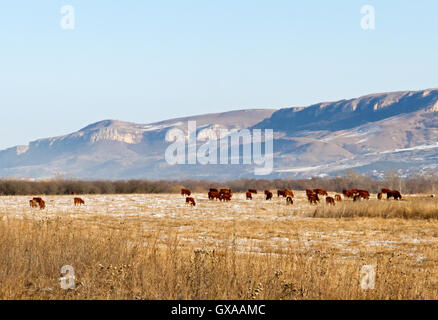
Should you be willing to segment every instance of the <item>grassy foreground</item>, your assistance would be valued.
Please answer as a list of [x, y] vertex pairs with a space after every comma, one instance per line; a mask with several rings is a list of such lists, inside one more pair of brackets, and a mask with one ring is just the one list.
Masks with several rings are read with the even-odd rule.
[[409, 219], [438, 219], [438, 203], [437, 199], [423, 198], [417, 199], [410, 199], [407, 201], [384, 200], [380, 201], [357, 201], [359, 202], [345, 201], [339, 203], [335, 206], [318, 206], [309, 216], [321, 218], [347, 218], [358, 217], [379, 218], [390, 219], [394, 218]]
[[[373, 256], [373, 261], [376, 266], [376, 284], [374, 290], [363, 290], [360, 285], [362, 266], [370, 262], [369, 257], [360, 255], [350, 260], [323, 246], [321, 250], [310, 249], [304, 242], [297, 247], [282, 248], [281, 253], [245, 254], [238, 250], [238, 246], [220, 246], [213, 249], [198, 246], [180, 245], [179, 235], [166, 230], [165, 242], [160, 231], [145, 234], [134, 224], [119, 223], [110, 227], [95, 223], [87, 225], [78, 220], [65, 218], [35, 220], [26, 218], [3, 217], [0, 221], [0, 299], [438, 299], [437, 266], [438, 253], [430, 247], [424, 247], [417, 253], [428, 257], [428, 261], [408, 261], [396, 251], [378, 250]], [[68, 264], [75, 268], [76, 288], [72, 290], [61, 289], [59, 280], [61, 267]], [[233, 234], [228, 234], [232, 243], [240, 231], [234, 230]]]

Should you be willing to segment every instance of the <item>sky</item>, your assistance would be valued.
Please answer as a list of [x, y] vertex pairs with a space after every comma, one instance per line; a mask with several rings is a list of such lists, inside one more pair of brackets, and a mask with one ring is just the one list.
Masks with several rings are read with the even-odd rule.
[[[249, 108], [283, 108], [358, 97], [370, 93], [405, 90], [418, 90], [438, 87], [438, 40], [438, 0], [368, 0], [299, 1], [213, 0], [108, 1], [104, 0], [16, 0], [0, 2], [0, 106], [2, 113], [0, 124], [0, 150], [34, 140], [71, 133], [99, 120], [112, 119], [142, 123], [150, 123], [176, 117]], [[375, 8], [375, 30], [364, 30], [360, 24], [364, 16], [360, 10], [366, 4]], [[63, 29], [60, 23], [69, 17], [61, 8], [68, 5], [74, 8], [74, 29]]]

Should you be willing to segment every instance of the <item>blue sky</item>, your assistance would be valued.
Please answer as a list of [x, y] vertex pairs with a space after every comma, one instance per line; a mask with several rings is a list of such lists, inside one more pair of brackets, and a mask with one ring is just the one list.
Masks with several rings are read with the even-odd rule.
[[[16, 0], [0, 2], [0, 104], [2, 112], [0, 131], [0, 149], [26, 143], [34, 139], [70, 133], [96, 121], [110, 119], [147, 123], [180, 116], [247, 108], [274, 108], [308, 105], [314, 103], [355, 97], [374, 92], [423, 89], [437, 87], [438, 65], [437, 60], [438, 4], [436, 0], [405, 1], [401, 0], [359, 1], [355, 0], [313, 1], [202, 0], [120, 1], [86, 0]], [[376, 12], [376, 30], [361, 30], [361, 6], [374, 5]], [[60, 26], [63, 5], [72, 5], [75, 10], [75, 30], [63, 30]]]

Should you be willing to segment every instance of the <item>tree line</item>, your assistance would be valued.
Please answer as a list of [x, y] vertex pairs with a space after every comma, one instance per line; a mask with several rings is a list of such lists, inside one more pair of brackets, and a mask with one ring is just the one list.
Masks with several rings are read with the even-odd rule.
[[0, 195], [57, 195], [84, 194], [138, 194], [161, 193], [179, 193], [181, 188], [187, 188], [196, 193], [206, 192], [211, 188], [231, 188], [236, 192], [245, 192], [250, 188], [260, 190], [268, 189], [273, 190], [280, 189], [303, 190], [310, 188], [320, 188], [339, 193], [344, 189], [351, 189], [355, 188], [367, 190], [373, 193], [377, 193], [383, 188], [396, 189], [405, 194], [422, 193], [435, 193], [438, 189], [438, 173], [430, 172], [426, 174], [412, 176], [407, 178], [400, 177], [395, 171], [387, 173], [383, 179], [375, 179], [351, 170], [339, 176], [333, 177], [316, 177], [309, 179], [241, 179], [222, 182], [203, 180], [163, 180], [155, 181], [143, 179], [139, 180], [120, 180], [116, 181], [106, 180], [74, 180], [56, 179], [48, 181], [29, 181], [5, 179], [0, 181]]

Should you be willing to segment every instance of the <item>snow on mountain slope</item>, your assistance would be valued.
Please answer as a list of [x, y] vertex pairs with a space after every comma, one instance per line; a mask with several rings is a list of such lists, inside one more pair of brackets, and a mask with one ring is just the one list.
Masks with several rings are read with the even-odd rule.
[[379, 176], [386, 170], [397, 169], [406, 174], [438, 169], [438, 89], [375, 94], [354, 99], [313, 105], [308, 107], [296, 107], [277, 110], [261, 109], [208, 114], [168, 120], [150, 124], [138, 124], [112, 120], [106, 120], [88, 126], [74, 133], [64, 136], [33, 141], [27, 146], [18, 146], [0, 152], [0, 177], [26, 177], [43, 178], [52, 177], [59, 172], [68, 177], [116, 179], [127, 178], [172, 179], [180, 178], [225, 179], [244, 177], [253, 177], [253, 165], [180, 165], [170, 166], [164, 159], [165, 150], [169, 145], [165, 138], [168, 131], [174, 127], [187, 134], [187, 121], [196, 121], [198, 130], [210, 128], [217, 132], [221, 129], [235, 130], [246, 129], [274, 129], [274, 172], [266, 178], [291, 177], [309, 177], [317, 175], [335, 175], [351, 167], [368, 174]]

